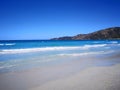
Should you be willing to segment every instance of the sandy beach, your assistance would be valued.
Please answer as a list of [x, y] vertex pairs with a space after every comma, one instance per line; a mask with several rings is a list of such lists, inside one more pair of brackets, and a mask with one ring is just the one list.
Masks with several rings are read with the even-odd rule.
[[[109, 66], [96, 66], [85, 68], [81, 70], [79, 69], [75, 70], [76, 65], [78, 68], [77, 64], [81, 62], [77, 61], [74, 61], [74, 63], [72, 62], [70, 63], [53, 66], [46, 67], [33, 69], [28, 70], [24, 71], [16, 72], [12, 72], [0, 74], [0, 90], [120, 90], [120, 72], [119, 67], [120, 69], [120, 64], [113, 65]], [[73, 68], [75, 69], [72, 70], [72, 67]]]
[[[44, 62], [46, 60], [48, 60], [48, 62], [40, 63], [41, 59], [40, 56], [37, 56], [40, 58], [33, 57], [27, 58], [29, 59], [17, 60], [12, 60], [11, 62], [6, 60], [6, 64], [5, 62], [1, 62], [1, 65], [4, 64], [4, 66], [13, 65], [18, 65], [19, 68], [15, 67], [12, 68], [8, 67], [8, 69], [7, 68], [7, 67], [3, 69], [4, 72], [3, 73], [1, 68], [0, 77], [0, 90], [120, 90], [120, 54], [119, 47], [117, 51], [111, 52], [111, 49], [108, 53], [108, 49], [105, 53], [105, 51], [95, 51], [95, 53], [91, 53], [73, 54], [75, 53], [69, 54], [71, 53], [65, 54], [58, 54], [61, 56], [56, 55], [49, 57], [47, 57], [48, 54], [44, 56], [48, 58], [43, 58]], [[26, 66], [31, 66], [30, 68], [23, 68]], [[36, 66], [37, 64], [38, 62], [38, 67]], [[32, 66], [33, 64], [34, 66], [33, 68]], [[50, 53], [54, 54], [53, 52]], [[41, 53], [36, 54], [38, 55]], [[77, 52], [76, 49], [75, 52]], [[8, 71], [6, 71], [4, 70], [8, 70]], [[66, 51], [67, 52], [70, 50]]]
[[119, 67], [120, 69], [120, 64], [116, 65], [107, 67], [95, 67], [84, 70], [81, 72], [72, 76], [61, 79], [55, 80], [42, 85], [37, 87], [35, 87], [29, 90], [120, 90], [120, 72]]

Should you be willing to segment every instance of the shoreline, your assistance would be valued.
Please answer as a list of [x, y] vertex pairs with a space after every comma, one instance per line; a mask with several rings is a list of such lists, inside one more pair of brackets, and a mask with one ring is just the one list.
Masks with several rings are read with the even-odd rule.
[[4, 73], [0, 74], [0, 90], [120, 90], [120, 69], [119, 71], [120, 66], [119, 57], [120, 59], [120, 54], [116, 52], [117, 53], [111, 54], [90, 56], [88, 54], [87, 57], [82, 56], [78, 58], [77, 57], [73, 58], [70, 58], [74, 60], [70, 60], [69, 56], [68, 59], [68, 61], [61, 62], [57, 62], [57, 64], [53, 64], [46, 66], [41, 67], [39, 68], [35, 68], [27, 70]]

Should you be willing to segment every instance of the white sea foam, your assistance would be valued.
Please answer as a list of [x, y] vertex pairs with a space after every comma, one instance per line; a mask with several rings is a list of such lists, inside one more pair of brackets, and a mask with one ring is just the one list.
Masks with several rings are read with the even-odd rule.
[[0, 46], [11, 46], [16, 44], [14, 43], [9, 43], [3, 44], [5, 43], [0, 43]]
[[0, 46], [4, 46], [4, 44], [0, 44]]
[[82, 47], [85, 49], [92, 48], [103, 47], [107, 45], [108, 44], [98, 44], [94, 45], [86, 45]]
[[10, 46], [15, 45], [15, 43], [8, 43], [4, 45]]
[[55, 51], [59, 50], [57, 51], [62, 50], [76, 50], [80, 49], [81, 50], [93, 48], [105, 47], [107, 45], [105, 44], [98, 44], [96, 45], [91, 45], [77, 46], [65, 46], [61, 47], [63, 46], [59, 47], [45, 47], [37, 48], [33, 48], [19, 49], [5, 49], [0, 51], [0, 54], [10, 54], [23, 53], [33, 52], [42, 51]]
[[76, 53], [66, 54], [68, 53], [64, 54], [58, 54], [58, 56], [80, 56], [87, 55], [91, 55], [104, 54], [108, 54], [114, 52], [113, 50], [109, 51], [106, 52], [106, 51], [93, 52], [80, 53]]
[[10, 68], [15, 66], [17, 65], [6, 65], [8, 66], [4, 65], [6, 66], [0, 66], [0, 69], [6, 68]]

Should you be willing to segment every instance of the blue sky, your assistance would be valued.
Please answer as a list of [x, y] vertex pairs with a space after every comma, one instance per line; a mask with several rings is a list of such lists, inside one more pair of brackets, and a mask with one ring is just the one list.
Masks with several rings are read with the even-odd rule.
[[87, 33], [106, 28], [111, 27], [120, 26], [120, 0], [0, 0], [0, 40], [21, 39], [47, 39], [55, 37], [64, 36], [71, 36], [73, 35]]

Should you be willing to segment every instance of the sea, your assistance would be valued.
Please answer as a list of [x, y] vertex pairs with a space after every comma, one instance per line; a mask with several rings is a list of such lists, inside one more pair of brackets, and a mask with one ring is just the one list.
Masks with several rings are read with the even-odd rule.
[[[14, 72], [31, 69], [34, 68], [38, 68], [55, 65], [61, 64], [65, 62], [70, 62], [76, 60], [80, 60], [84, 62], [83, 64], [85, 65], [86, 63], [85, 59], [83, 58], [88, 58], [89, 61], [86, 62], [91, 62], [93, 62], [88, 64], [90, 65], [94, 65], [99, 66], [108, 65], [106, 66], [113, 65], [119, 63], [120, 63], [119, 57], [120, 53], [120, 40], [72, 40], [49, 40], [1, 40], [0, 43], [0, 73], [13, 72]], [[98, 60], [94, 60], [95, 57]], [[104, 59], [106, 58], [109, 60], [106, 60]], [[91, 60], [92, 58], [93, 60], [93, 61]], [[111, 60], [108, 59], [113, 59]], [[117, 57], [119, 58], [116, 58]]]

